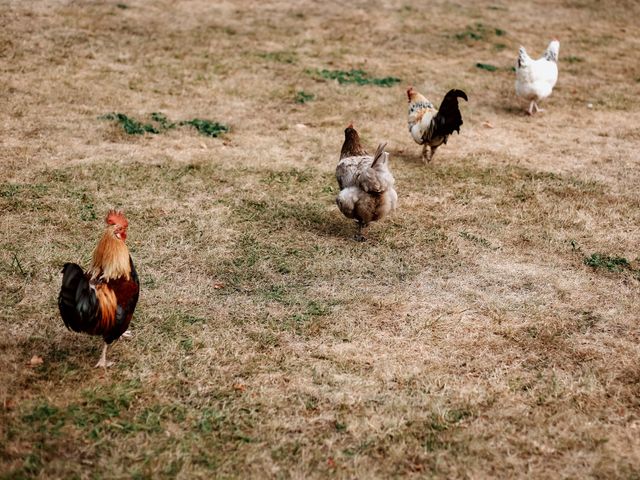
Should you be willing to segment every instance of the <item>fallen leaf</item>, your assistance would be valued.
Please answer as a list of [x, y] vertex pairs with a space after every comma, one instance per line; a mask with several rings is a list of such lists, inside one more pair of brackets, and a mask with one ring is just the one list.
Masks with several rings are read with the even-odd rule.
[[327, 463], [330, 468], [334, 468], [336, 467], [336, 463], [333, 457], [328, 457], [327, 462]]
[[235, 383], [233, 386], [234, 390], [241, 392], [243, 392], [246, 390], [246, 386], [242, 384], [238, 383]]
[[494, 126], [491, 122], [487, 121], [483, 121], [481, 125], [487, 128], [494, 128]]
[[30, 366], [35, 366], [43, 364], [44, 362], [42, 357], [35, 355], [31, 358], [30, 362]]
[[213, 288], [216, 289], [221, 289], [225, 287], [225, 284], [222, 282], [214, 282], [213, 284]]

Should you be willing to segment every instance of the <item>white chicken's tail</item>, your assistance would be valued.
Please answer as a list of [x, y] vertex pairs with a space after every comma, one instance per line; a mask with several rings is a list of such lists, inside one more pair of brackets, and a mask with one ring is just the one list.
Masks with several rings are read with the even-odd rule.
[[519, 49], [519, 54], [517, 62], [517, 67], [520, 68], [524, 67], [530, 63], [531, 59], [527, 53], [525, 48], [521, 45]]
[[558, 61], [559, 49], [560, 44], [558, 40], [552, 40], [547, 48], [547, 49], [544, 54], [544, 58], [549, 61], [557, 62]]

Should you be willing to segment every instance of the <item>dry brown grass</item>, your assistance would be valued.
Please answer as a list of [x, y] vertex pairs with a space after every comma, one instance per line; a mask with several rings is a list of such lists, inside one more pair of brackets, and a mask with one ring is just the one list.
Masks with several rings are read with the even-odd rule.
[[[251, 2], [167, 1], [52, 2], [2, 2], [0, 48], [2, 77], [0, 205], [0, 469], [3, 478], [321, 478], [387, 478], [393, 476], [457, 478], [636, 478], [640, 477], [639, 218], [640, 77], [637, 2], [558, 1], [433, 3], [420, 9], [412, 2], [262, 2], [257, 10]], [[117, 343], [110, 354], [117, 364], [105, 373], [91, 368], [99, 353], [99, 340], [65, 331], [55, 306], [63, 261], [88, 262], [107, 208], [124, 207], [130, 219], [129, 244], [142, 279], [142, 295], [133, 323], [134, 339]], [[353, 120], [369, 147], [387, 139], [401, 202], [396, 215], [371, 228], [371, 241], [363, 245], [350, 241], [354, 229], [336, 210], [334, 170], [346, 123]], [[438, 102], [449, 87], [463, 88], [469, 95], [463, 128], [426, 168], [406, 130], [404, 89], [409, 82]], [[520, 113], [510, 68], [520, 43], [538, 55], [552, 36], [561, 38], [560, 81], [543, 114], [529, 119]], [[231, 124], [232, 133], [213, 140], [184, 127], [159, 135], [129, 136], [99, 116], [116, 111], [141, 119], [158, 110], [174, 120], [206, 118]], [[397, 76], [404, 82], [391, 88], [347, 85], [321, 80], [307, 71], [360, 68], [378, 77]], [[583, 263], [593, 253], [628, 258], [630, 266], [610, 269]], [[316, 99], [301, 105], [294, 101], [299, 90], [314, 94]], [[455, 37], [469, 30], [484, 32], [481, 40]], [[474, 67], [479, 61], [500, 67], [493, 74]], [[33, 354], [45, 359], [41, 366], [28, 365]]]

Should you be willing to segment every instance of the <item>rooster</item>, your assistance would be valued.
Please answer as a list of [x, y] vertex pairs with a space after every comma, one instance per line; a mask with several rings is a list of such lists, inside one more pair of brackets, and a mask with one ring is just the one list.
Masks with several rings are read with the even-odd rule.
[[460, 127], [463, 123], [457, 99], [462, 98], [468, 102], [466, 92], [459, 90], [451, 90], [447, 93], [442, 101], [439, 109], [435, 108], [433, 104], [413, 88], [409, 86], [407, 93], [409, 105], [408, 114], [408, 124], [411, 135], [415, 142], [423, 146], [422, 157], [424, 162], [430, 162], [437, 148], [441, 145], [447, 143], [448, 136], [455, 131], [459, 133]]
[[517, 95], [524, 98], [530, 102], [529, 108], [526, 113], [533, 116], [534, 111], [545, 111], [537, 106], [537, 102], [549, 96], [552, 92], [558, 78], [558, 68], [557, 64], [560, 44], [558, 40], [552, 40], [549, 45], [543, 56], [536, 60], [531, 59], [527, 53], [524, 47], [520, 46], [519, 54], [516, 66], [516, 76], [515, 89]]
[[345, 139], [341, 151], [340, 160], [336, 168], [336, 176], [340, 190], [336, 200], [339, 209], [348, 218], [355, 219], [358, 226], [357, 233], [354, 237], [356, 241], [365, 241], [369, 224], [373, 221], [380, 220], [396, 208], [397, 200], [397, 194], [394, 188], [394, 179], [388, 167], [388, 153], [384, 151], [386, 144], [380, 144], [373, 156], [368, 155], [361, 145], [358, 133], [351, 124], [345, 129]]
[[105, 360], [108, 346], [127, 331], [137, 303], [139, 294], [139, 279], [125, 242], [127, 234], [128, 222], [122, 212], [110, 210], [106, 218], [107, 226], [94, 252], [90, 268], [86, 273], [76, 263], [66, 263], [63, 268], [62, 286], [58, 298], [59, 310], [66, 327], [74, 331], [87, 333], [91, 335], [101, 335], [105, 341], [101, 356], [95, 367], [106, 367], [112, 365]]

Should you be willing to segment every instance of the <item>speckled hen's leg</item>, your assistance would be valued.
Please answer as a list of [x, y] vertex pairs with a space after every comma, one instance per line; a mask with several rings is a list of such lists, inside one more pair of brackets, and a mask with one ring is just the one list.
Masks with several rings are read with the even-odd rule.
[[358, 229], [356, 235], [354, 236], [354, 240], [358, 242], [363, 242], [367, 240], [366, 237], [368, 227], [369, 226], [358, 222]]

